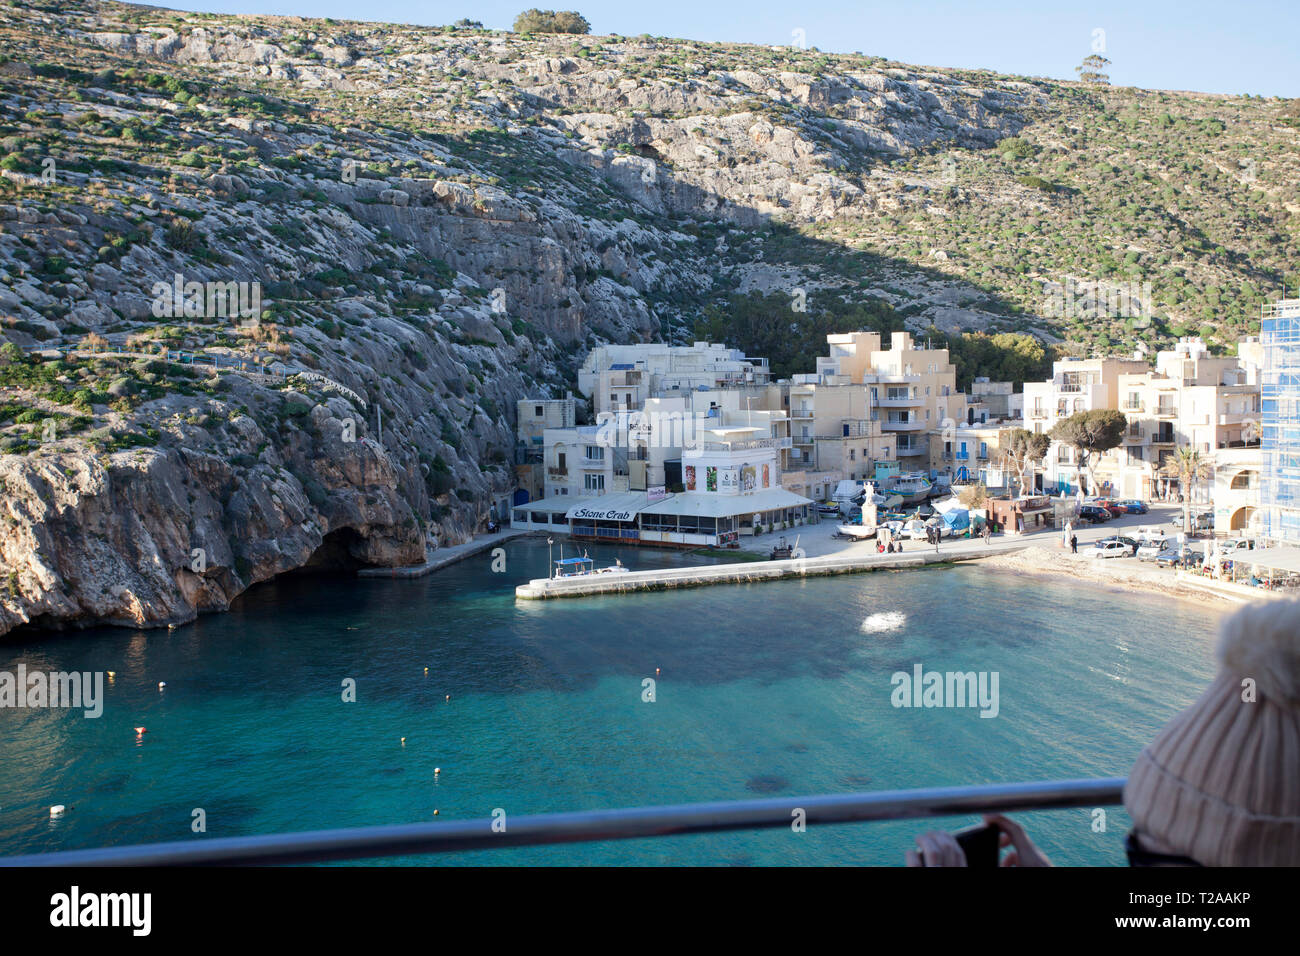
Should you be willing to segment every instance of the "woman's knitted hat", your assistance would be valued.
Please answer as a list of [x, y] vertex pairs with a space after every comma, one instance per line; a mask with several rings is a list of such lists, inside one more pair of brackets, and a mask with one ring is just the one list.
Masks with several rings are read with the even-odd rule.
[[1218, 646], [1219, 674], [1207, 690], [1192, 704], [1173, 718], [1140, 754], [1124, 789], [1124, 803], [1140, 835], [1146, 835], [1207, 866], [1300, 865], [1300, 600], [1274, 600], [1248, 605], [1223, 621]]

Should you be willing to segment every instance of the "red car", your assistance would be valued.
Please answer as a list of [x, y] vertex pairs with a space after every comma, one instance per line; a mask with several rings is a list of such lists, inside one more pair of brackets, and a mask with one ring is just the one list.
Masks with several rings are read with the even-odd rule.
[[1112, 518], [1121, 516], [1127, 513], [1127, 508], [1113, 499], [1098, 499], [1093, 503], [1098, 507], [1103, 508], [1111, 514]]

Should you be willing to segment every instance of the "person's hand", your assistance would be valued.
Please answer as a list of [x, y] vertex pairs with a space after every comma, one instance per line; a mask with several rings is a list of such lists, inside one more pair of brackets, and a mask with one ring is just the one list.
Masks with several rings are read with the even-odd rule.
[[1036, 846], [1020, 824], [1000, 814], [985, 814], [983, 818], [986, 824], [994, 826], [1000, 831], [999, 840], [999, 848], [1012, 847], [1014, 848], [1001, 859], [1001, 866], [1052, 866], [1051, 862]]
[[929, 831], [916, 838], [917, 850], [905, 850], [905, 859], [907, 867], [964, 867], [968, 865], [965, 853], [952, 834], [942, 831]]

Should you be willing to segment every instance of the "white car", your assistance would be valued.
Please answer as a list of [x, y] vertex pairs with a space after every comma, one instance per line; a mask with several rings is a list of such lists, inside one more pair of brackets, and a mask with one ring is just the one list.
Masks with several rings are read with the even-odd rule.
[[1231, 555], [1236, 552], [1250, 550], [1254, 548], [1254, 542], [1248, 539], [1240, 538], [1234, 538], [1221, 542], [1218, 546], [1218, 550], [1221, 556]]
[[1122, 542], [1117, 540], [1112, 540], [1098, 543], [1094, 549], [1092, 557], [1097, 558], [1126, 557], [1131, 553], [1130, 547]]
[[1169, 547], [1168, 539], [1162, 537], [1160, 538], [1150, 538], [1142, 539], [1136, 554], [1137, 558], [1142, 561], [1153, 561], [1163, 551]]

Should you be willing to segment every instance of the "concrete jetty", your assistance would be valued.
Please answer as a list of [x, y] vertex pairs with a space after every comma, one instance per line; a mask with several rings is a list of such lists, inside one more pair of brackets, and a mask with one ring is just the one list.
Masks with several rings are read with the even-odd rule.
[[590, 596], [604, 594], [688, 588], [720, 584], [746, 583], [883, 570], [899, 570], [980, 558], [986, 555], [983, 551], [937, 553], [927, 551], [902, 554], [838, 555], [716, 565], [588, 575], [557, 579], [535, 579], [516, 587], [516, 599], [539, 600]]
[[423, 564], [409, 566], [365, 568], [357, 571], [358, 577], [411, 578], [421, 577], [471, 556], [501, 545], [510, 540], [534, 532], [518, 529], [505, 529], [494, 534], [482, 536], [461, 544], [443, 547], [429, 552]]

